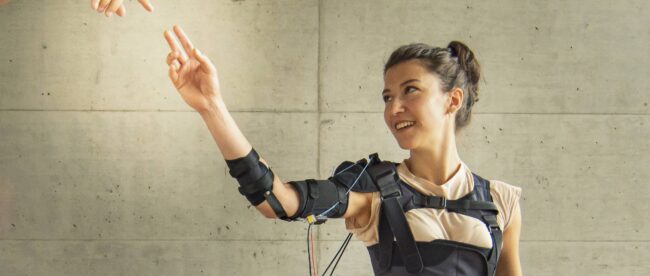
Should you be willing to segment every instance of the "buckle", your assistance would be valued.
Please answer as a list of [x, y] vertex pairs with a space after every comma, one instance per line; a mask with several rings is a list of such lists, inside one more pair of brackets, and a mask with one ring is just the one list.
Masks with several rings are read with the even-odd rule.
[[439, 209], [446, 209], [447, 205], [447, 201], [446, 198], [442, 197], [427, 197], [427, 206], [432, 208]]
[[376, 181], [380, 189], [380, 194], [383, 200], [384, 199], [396, 197], [401, 197], [401, 192], [395, 180], [395, 172], [391, 170], [387, 170], [377, 177]]

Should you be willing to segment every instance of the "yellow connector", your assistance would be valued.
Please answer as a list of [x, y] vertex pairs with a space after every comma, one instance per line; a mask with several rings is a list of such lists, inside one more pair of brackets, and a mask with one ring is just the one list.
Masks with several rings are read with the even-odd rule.
[[327, 221], [327, 217], [323, 216], [317, 216], [312, 214], [306, 217], [306, 221], [310, 224], [316, 224], [316, 225], [324, 223]]

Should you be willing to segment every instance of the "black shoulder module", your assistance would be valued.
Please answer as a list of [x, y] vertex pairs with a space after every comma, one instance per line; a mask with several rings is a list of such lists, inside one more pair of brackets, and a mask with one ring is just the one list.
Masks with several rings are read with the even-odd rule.
[[[349, 188], [352, 187], [351, 191], [358, 192], [374, 192], [379, 191], [367, 171], [367, 166], [371, 166], [375, 163], [368, 165], [368, 162], [365, 158], [354, 163], [349, 161], [343, 162], [337, 167], [333, 176], [328, 179], [334, 181]], [[365, 167], [366, 171], [363, 171]]]

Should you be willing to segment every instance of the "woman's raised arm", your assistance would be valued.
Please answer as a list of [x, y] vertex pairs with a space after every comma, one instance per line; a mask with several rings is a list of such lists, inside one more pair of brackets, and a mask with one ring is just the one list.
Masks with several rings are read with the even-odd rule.
[[220, 151], [229, 166], [231, 175], [237, 178], [240, 184], [240, 191], [265, 217], [276, 218], [283, 211], [286, 217], [299, 216], [304, 217], [332, 205], [331, 216], [340, 217], [362, 216], [369, 207], [369, 195], [354, 193], [346, 193], [349, 183], [340, 183], [327, 180], [317, 181], [301, 181], [285, 183], [268, 169], [268, 163], [258, 156], [233, 119], [222, 98], [216, 68], [209, 58], [196, 49], [190, 40], [180, 27], [174, 25], [173, 32], [165, 31], [164, 36], [171, 49], [166, 61], [169, 66], [169, 77], [184, 101], [201, 115]]
[[[167, 55], [167, 63], [169, 67], [169, 78], [185, 102], [201, 115], [225, 160], [232, 160], [244, 157], [251, 152], [252, 147], [235, 122], [228, 110], [222, 98], [216, 68], [209, 58], [200, 52], [192, 43], [180, 27], [174, 25], [173, 32], [165, 30], [164, 35], [172, 51]], [[283, 183], [276, 175], [273, 179], [273, 193], [279, 201], [288, 215], [293, 215], [298, 207], [298, 197], [291, 185]], [[276, 217], [274, 212], [266, 201], [265, 201], [255, 207], [266, 217]], [[266, 163], [262, 158], [260, 162]]]

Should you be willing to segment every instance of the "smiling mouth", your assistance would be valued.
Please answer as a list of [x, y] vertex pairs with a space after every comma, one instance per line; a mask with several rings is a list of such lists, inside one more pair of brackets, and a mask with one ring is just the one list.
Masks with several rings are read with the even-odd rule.
[[395, 128], [397, 131], [408, 128], [416, 124], [414, 123], [416, 122], [408, 121], [403, 121], [405, 122], [400, 122], [395, 125]]

